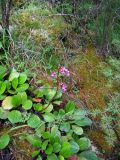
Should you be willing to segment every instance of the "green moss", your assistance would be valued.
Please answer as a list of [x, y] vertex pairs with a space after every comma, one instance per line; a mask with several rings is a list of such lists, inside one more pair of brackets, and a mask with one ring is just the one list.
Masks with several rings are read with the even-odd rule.
[[[21, 44], [19, 52], [26, 52], [26, 50], [30, 52], [28, 56], [30, 56], [30, 54], [32, 54], [34, 58], [34, 62], [37, 61], [36, 63], [43, 63], [41, 64], [48, 68], [52, 68], [51, 60], [52, 62], [54, 56], [54, 62], [57, 62], [58, 62], [59, 57], [63, 54], [64, 54], [64, 47], [59, 37], [63, 36], [67, 33], [65, 32], [71, 31], [72, 26], [69, 24], [67, 24], [62, 16], [56, 15], [56, 12], [49, 3], [39, 3], [34, 1], [34, 2], [28, 5], [24, 7], [26, 8], [13, 11], [11, 18], [11, 24], [16, 27], [14, 27], [13, 33], [13, 37], [15, 42], [19, 42], [19, 44]], [[39, 56], [35, 56], [36, 52], [39, 53]], [[53, 64], [54, 67], [56, 63]], [[52, 45], [52, 49], [51, 51], [51, 47]]]

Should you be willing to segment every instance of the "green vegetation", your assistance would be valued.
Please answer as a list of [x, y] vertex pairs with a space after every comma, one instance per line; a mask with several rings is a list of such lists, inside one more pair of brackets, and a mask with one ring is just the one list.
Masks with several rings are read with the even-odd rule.
[[[80, 0], [43, 0], [4, 0], [5, 6], [1, 1], [0, 32], [0, 160], [16, 159], [25, 160], [31, 159], [40, 160], [97, 160], [116, 160], [120, 158], [120, 67], [120, 0]], [[12, 1], [12, 7], [10, 4]]]
[[[85, 135], [82, 127], [91, 125], [92, 121], [86, 117], [86, 113], [85, 110], [77, 109], [74, 102], [70, 101], [67, 103], [63, 109], [56, 110], [54, 103], [59, 106], [62, 94], [61, 94], [60, 90], [54, 89], [50, 89], [42, 85], [40, 89], [35, 89], [27, 83], [26, 84], [27, 77], [25, 73], [19, 73], [15, 70], [12, 70], [10, 74], [5, 72], [7, 71], [3, 66], [1, 72], [0, 77], [1, 75], [0, 88], [0, 98], [2, 101], [2, 105], [0, 108], [0, 119], [6, 120], [9, 124], [9, 128], [2, 132], [0, 138], [0, 149], [3, 149], [9, 145], [9, 143], [13, 143], [14, 139], [12, 138], [15, 137], [18, 139], [22, 139], [22, 141], [26, 140], [30, 143], [33, 148], [33, 153], [31, 153], [31, 157], [38, 157], [38, 159], [43, 159], [44, 156], [46, 156], [47, 160], [52, 159], [63, 159], [68, 158], [73, 155], [79, 153], [78, 157], [84, 157], [83, 152], [91, 148], [91, 143], [89, 139]], [[90, 152], [94, 158], [95, 154]], [[31, 93], [34, 93], [34, 97], [31, 96]], [[19, 130], [22, 128], [23, 129], [19, 134]], [[7, 73], [8, 79], [5, 78]], [[37, 101], [41, 99], [41, 102]], [[97, 155], [95, 159], [97, 160]]]

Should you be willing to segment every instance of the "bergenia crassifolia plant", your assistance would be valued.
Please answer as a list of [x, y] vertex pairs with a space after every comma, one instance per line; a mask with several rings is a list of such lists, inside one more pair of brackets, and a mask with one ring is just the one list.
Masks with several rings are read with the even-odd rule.
[[[80, 160], [82, 159], [87, 160], [97, 160], [97, 157], [94, 152], [91, 151], [91, 142], [84, 132], [84, 127], [89, 127], [92, 122], [86, 115], [86, 111], [77, 107], [73, 101], [70, 101], [65, 105], [61, 109], [62, 93], [58, 88], [57, 93], [55, 88], [45, 85], [44, 85], [36, 89], [30, 85], [26, 74], [17, 72], [15, 69], [8, 73], [6, 67], [0, 66], [0, 119], [1, 123], [5, 128], [0, 133], [0, 150], [3, 150], [8, 147], [16, 147], [16, 141], [23, 142], [28, 142], [32, 149], [29, 159], [44, 160], [66, 160], [70, 158], [76, 157]], [[70, 76], [70, 72], [64, 67], [60, 67], [58, 72], [54, 72], [50, 75], [55, 79], [59, 78], [59, 85], [64, 93], [67, 89], [66, 86], [62, 81], [61, 76]], [[28, 156], [27, 147], [24, 151]], [[18, 151], [23, 153], [23, 148]], [[56, 105], [59, 106], [56, 110]]]
[[59, 86], [63, 93], [65, 93], [67, 90], [67, 86], [63, 81], [62, 83], [62, 78], [60, 77], [69, 77], [70, 76], [70, 72], [66, 67], [62, 66], [63, 67], [59, 67], [57, 71], [53, 71], [51, 74], [51, 76], [54, 80], [55, 78], [57, 82], [58, 87]]

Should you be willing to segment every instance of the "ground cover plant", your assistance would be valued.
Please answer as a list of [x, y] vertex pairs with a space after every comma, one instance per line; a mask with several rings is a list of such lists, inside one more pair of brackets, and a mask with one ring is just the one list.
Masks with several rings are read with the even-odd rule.
[[[6, 0], [1, 1], [0, 16], [0, 103], [0, 132], [1, 140], [0, 159], [8, 160], [48, 159], [82, 159], [96, 159], [120, 160], [120, 127], [119, 123], [120, 115], [120, 70], [119, 72], [120, 64], [119, 55], [120, 51], [119, 47], [120, 41], [120, 24], [119, 0], [98, 0], [45, 0]], [[86, 149], [82, 150], [78, 139], [86, 140]], [[69, 155], [64, 155], [64, 150], [68, 150], [65, 153]], [[96, 153], [99, 158], [94, 154]]]
[[[53, 86], [45, 85], [45, 84], [40, 86], [36, 89], [29, 85], [29, 82], [25, 73], [19, 73], [14, 69], [7, 73], [6, 67], [0, 66], [0, 99], [1, 103], [0, 112], [0, 118], [3, 122], [2, 125], [5, 125], [6, 122], [8, 127], [0, 132], [0, 149], [3, 150], [14, 142], [15, 144], [18, 138], [20, 142], [21, 141], [28, 141], [33, 148], [33, 152], [31, 154], [31, 159], [35, 157], [38, 159], [57, 160], [57, 159], [62, 160], [69, 158], [75, 154], [80, 159], [87, 159], [87, 157], [91, 156], [90, 160], [97, 159], [97, 157], [94, 152], [91, 151], [91, 142], [88, 138], [84, 132], [84, 127], [90, 126], [92, 122], [86, 115], [86, 111], [76, 107], [74, 102], [70, 101], [61, 108], [60, 104], [62, 103], [62, 92], [66, 92], [66, 87], [64, 83], [60, 84], [60, 77], [64, 75], [65, 76], [70, 76], [70, 72], [64, 67], [60, 67], [58, 72], [53, 72], [51, 75], [54, 80], [57, 80], [57, 88]], [[17, 132], [18, 129], [21, 132]]]

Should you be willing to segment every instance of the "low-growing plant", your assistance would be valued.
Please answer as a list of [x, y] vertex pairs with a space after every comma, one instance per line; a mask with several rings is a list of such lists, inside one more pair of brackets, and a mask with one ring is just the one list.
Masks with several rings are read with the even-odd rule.
[[[12, 142], [16, 135], [21, 141], [28, 141], [35, 150], [31, 155], [31, 159], [36, 158], [39, 160], [45, 160], [43, 159], [52, 160], [63, 160], [68, 158], [76, 154], [79, 160], [96, 160], [98, 159], [95, 153], [91, 151], [91, 141], [87, 137], [84, 132], [83, 127], [90, 126], [92, 122], [86, 115], [86, 111], [77, 107], [73, 101], [69, 101], [63, 108], [61, 108], [62, 98], [62, 92], [66, 92], [67, 88], [65, 84], [62, 82], [63, 76], [70, 76], [69, 70], [64, 67], [59, 67], [58, 71], [54, 71], [51, 75], [53, 79], [57, 86], [53, 87], [46, 85], [42, 85], [40, 80], [38, 83], [40, 83], [37, 89], [30, 85], [25, 73], [18, 73], [14, 68], [9, 75], [5, 67], [0, 66], [0, 105], [1, 103], [0, 112], [0, 119], [9, 124], [8, 129], [0, 133], [0, 149], [2, 150], [12, 143]], [[22, 132], [15, 134], [13, 133], [22, 128]]]

